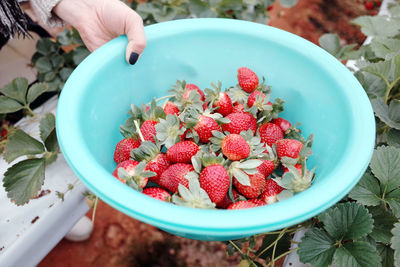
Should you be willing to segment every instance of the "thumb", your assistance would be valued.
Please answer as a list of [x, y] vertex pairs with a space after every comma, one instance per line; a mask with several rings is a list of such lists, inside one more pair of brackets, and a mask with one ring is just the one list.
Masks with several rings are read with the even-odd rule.
[[134, 11], [130, 10], [125, 19], [125, 33], [129, 41], [126, 50], [126, 59], [128, 63], [132, 65], [135, 64], [141, 54], [146, 46], [146, 39], [144, 31], [142, 18]]

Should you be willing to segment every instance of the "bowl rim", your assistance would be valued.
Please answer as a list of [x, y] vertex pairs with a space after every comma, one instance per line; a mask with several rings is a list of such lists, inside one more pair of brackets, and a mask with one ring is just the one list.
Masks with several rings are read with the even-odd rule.
[[[334, 172], [329, 173], [326, 178], [293, 198], [270, 205], [244, 210], [205, 210], [176, 206], [156, 200], [135, 191], [112, 178], [111, 173], [103, 172], [104, 168], [95, 160], [79, 135], [76, 119], [82, 115], [78, 113], [79, 98], [92, 73], [106, 64], [118, 51], [125, 50], [126, 36], [119, 37], [102, 46], [86, 58], [73, 72], [67, 81], [58, 101], [56, 126], [58, 140], [65, 159], [76, 174], [91, 191], [113, 207], [135, 218], [163, 229], [183, 235], [204, 235], [220, 238], [238, 235], [248, 235], [278, 229], [304, 221], [332, 206], [347, 194], [359, 180], [367, 167], [371, 158], [375, 141], [375, 123], [373, 111], [369, 100], [364, 90], [352, 73], [340, 62], [321, 48], [298, 36], [276, 28], [251, 22], [230, 19], [204, 18], [200, 19], [184, 19], [165, 22], [144, 27], [148, 43], [156, 39], [195, 30], [227, 31], [280, 43], [298, 53], [304, 54], [325, 69], [336, 69], [330, 73], [341, 85], [352, 90], [342, 90], [349, 104], [353, 125], [346, 152]], [[322, 194], [317, 191], [322, 187], [331, 188]], [[297, 205], [298, 201], [308, 205]], [[265, 211], [266, 216], [258, 216]]]

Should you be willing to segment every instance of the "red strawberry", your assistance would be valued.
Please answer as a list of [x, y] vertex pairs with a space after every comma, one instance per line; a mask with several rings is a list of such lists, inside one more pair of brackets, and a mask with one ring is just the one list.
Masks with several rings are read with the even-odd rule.
[[[234, 202], [230, 199], [228, 194], [227, 193], [221, 202], [217, 203], [217, 207], [225, 209]], [[232, 189], [232, 194], [235, 201], [240, 197], [240, 195], [233, 187]]]
[[248, 96], [248, 100], [247, 103], [249, 107], [252, 107], [254, 104], [257, 98], [257, 97], [261, 97], [262, 101], [265, 99], [265, 94], [259, 91], [253, 91], [255, 92], [251, 93], [249, 97]]
[[208, 102], [204, 102], [202, 106], [203, 106], [203, 111], [207, 110], [208, 108]]
[[239, 201], [230, 205], [229, 205], [227, 209], [244, 209], [257, 207], [265, 205], [266, 204], [262, 201], [258, 199], [253, 199], [249, 200], [245, 200]]
[[259, 80], [257, 76], [253, 71], [248, 68], [244, 67], [242, 67], [238, 69], [238, 74], [237, 76], [239, 84], [242, 89], [248, 93], [250, 93], [254, 91], [258, 86], [259, 84]]
[[188, 188], [188, 184], [189, 182], [187, 178], [184, 177], [190, 172], [194, 170], [193, 166], [191, 164], [181, 163], [177, 163], [172, 165], [171, 165], [164, 171], [160, 177], [159, 184], [161, 186], [165, 188], [174, 193], [177, 193], [179, 184], [181, 184]]
[[140, 147], [132, 150], [131, 155], [133, 159], [139, 162], [146, 162], [145, 171], [150, 171], [155, 173], [155, 176], [149, 177], [152, 182], [158, 183], [160, 175], [166, 170], [171, 163], [168, 159], [166, 154], [160, 152], [160, 147], [157, 145], [149, 141], [143, 141]]
[[[142, 164], [137, 161], [133, 160], [128, 160], [122, 162], [118, 164], [116, 168], [113, 172], [112, 175], [122, 182], [126, 184], [126, 179], [131, 179], [132, 184], [136, 184], [136, 189], [140, 189], [145, 187], [147, 184], [149, 178], [142, 173], [145, 164], [144, 163]], [[120, 177], [119, 168], [123, 168], [125, 172], [127, 177]]]
[[117, 166], [113, 172], [112, 175], [122, 182], [125, 183], [126, 183], [126, 181], [118, 176], [118, 168], [124, 168], [127, 173], [132, 176], [135, 174], [135, 167], [140, 163], [134, 160], [127, 160], [117, 164]]
[[271, 204], [276, 202], [277, 200], [277, 195], [285, 188], [283, 188], [276, 183], [273, 179], [268, 179], [266, 182], [265, 190], [264, 191], [261, 195], [261, 200], [267, 204]]
[[258, 172], [259, 173], [257, 173], [253, 175], [249, 175], [250, 181], [251, 186], [247, 186], [242, 184], [235, 178], [233, 180], [233, 184], [238, 191], [240, 193], [246, 197], [247, 198], [256, 198], [264, 191], [265, 187], [265, 176]]
[[170, 114], [172, 115], [177, 114], [179, 113], [179, 109], [178, 108], [173, 102], [169, 101], [168, 101], [165, 106], [164, 109], [165, 114]]
[[171, 197], [169, 193], [165, 190], [161, 188], [155, 187], [151, 187], [143, 189], [142, 193], [151, 197], [162, 201], [169, 202], [171, 201]]
[[227, 131], [232, 134], [241, 134], [239, 133], [243, 131], [252, 130], [254, 134], [255, 133], [257, 129], [257, 121], [255, 117], [251, 114], [247, 112], [243, 113], [232, 113], [225, 117], [225, 118], [230, 120], [230, 123], [224, 124], [222, 125], [222, 129], [223, 131]]
[[364, 4], [364, 5], [367, 10], [372, 10], [374, 7], [373, 3], [369, 1]]
[[284, 138], [284, 133], [280, 127], [275, 124], [271, 123], [266, 123], [262, 125], [258, 129], [261, 140], [261, 142], [265, 143], [269, 146], [271, 146], [277, 141]]
[[156, 135], [156, 131], [155, 126], [158, 122], [153, 120], [145, 120], [140, 128], [140, 130], [145, 141], [150, 141], [154, 143], [155, 143], [155, 141], [154, 136]]
[[193, 130], [198, 134], [199, 138], [202, 143], [207, 143], [209, 142], [209, 138], [213, 136], [212, 131], [216, 130], [217, 131], [221, 131], [221, 128], [217, 122], [212, 118], [207, 116], [201, 115], [199, 115], [197, 124], [193, 127]]
[[243, 113], [245, 112], [244, 107], [244, 105], [243, 104], [239, 104], [237, 103], [233, 106], [232, 113]]
[[[302, 177], [302, 166], [301, 164], [297, 164], [293, 166], [295, 167], [295, 168]], [[285, 167], [283, 167], [283, 172], [285, 173], [289, 172], [289, 169]]]
[[257, 167], [257, 170], [265, 177], [267, 177], [272, 174], [272, 173], [275, 169], [275, 165], [273, 161], [269, 160], [262, 160], [261, 159], [262, 163], [261, 165]]
[[277, 154], [280, 159], [283, 157], [287, 157], [295, 159], [299, 157], [299, 153], [303, 146], [303, 145], [300, 141], [293, 139], [281, 139], [276, 142], [276, 148]]
[[271, 123], [275, 124], [281, 128], [283, 132], [285, 132], [291, 127], [291, 123], [285, 119], [281, 118], [276, 118], [271, 121]]
[[148, 162], [146, 167], [145, 170], [151, 171], [157, 174], [155, 176], [148, 178], [153, 182], [158, 183], [161, 175], [171, 164], [171, 163], [168, 159], [166, 154], [162, 153], [160, 153], [153, 159]]
[[271, 5], [267, 7], [267, 11], [271, 11], [273, 9], [273, 5]]
[[182, 141], [177, 143], [168, 149], [167, 154], [168, 160], [174, 163], [190, 163], [191, 161], [192, 156], [196, 155], [199, 150], [199, 148], [197, 144], [192, 141]]
[[197, 85], [193, 84], [186, 84], [185, 91], [182, 96], [184, 99], [188, 99], [191, 91], [196, 90], [200, 96], [201, 101], [204, 101], [205, 99], [205, 95], [204, 93]]
[[243, 159], [248, 157], [250, 153], [250, 147], [248, 143], [246, 142], [245, 138], [240, 135], [236, 134], [228, 134], [222, 141], [221, 145], [222, 153], [229, 159], [235, 161]]
[[117, 143], [114, 153], [114, 161], [117, 163], [131, 159], [130, 158], [130, 154], [131, 150], [140, 146], [140, 141], [136, 139], [132, 138], [125, 138], [123, 139]]
[[376, 0], [374, 1], [377, 6], [380, 7], [381, 5], [381, 0]]
[[214, 164], [205, 167], [202, 171], [199, 178], [200, 186], [206, 191], [212, 202], [217, 203], [221, 202], [227, 194], [230, 184], [230, 179], [227, 170], [220, 164]]
[[220, 107], [215, 111], [217, 112], [224, 116], [226, 116], [231, 113], [232, 113], [233, 107], [232, 102], [228, 94], [224, 92], [220, 92], [219, 95], [219, 99], [213, 103], [213, 107]]

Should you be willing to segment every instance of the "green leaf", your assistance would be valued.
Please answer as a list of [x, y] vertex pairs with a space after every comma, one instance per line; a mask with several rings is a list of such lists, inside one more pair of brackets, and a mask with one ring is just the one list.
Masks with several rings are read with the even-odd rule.
[[17, 101], [24, 104], [26, 103], [26, 93], [28, 86], [28, 80], [25, 78], [15, 78], [12, 82], [6, 85], [2, 88], [1, 87], [0, 92], [4, 94], [4, 95]]
[[43, 142], [48, 138], [51, 133], [55, 128], [55, 116], [51, 113], [47, 113], [46, 116], [41, 119], [39, 128], [40, 130], [40, 136]]
[[336, 56], [338, 53], [340, 49], [340, 42], [339, 38], [337, 34], [323, 34], [319, 39], [319, 45], [325, 50], [334, 56]]
[[359, 182], [352, 190], [349, 194], [349, 197], [355, 200], [359, 203], [368, 206], [376, 206], [380, 204], [381, 202], [381, 192], [378, 180], [369, 173], [365, 173], [362, 178]]
[[293, 6], [296, 5], [297, 1], [298, 0], [280, 0], [280, 4], [284, 7], [288, 8]]
[[56, 77], [57, 73], [53, 71], [52, 71], [45, 73], [44, 77], [44, 81], [46, 82], [50, 82], [51, 81]]
[[394, 223], [397, 221], [395, 217], [389, 212], [382, 208], [382, 206], [378, 206], [380, 207], [369, 207], [368, 209], [371, 214], [372, 214], [372, 218], [374, 219], [374, 227], [372, 231], [369, 235], [373, 238], [378, 242], [381, 242], [389, 245], [392, 235], [390, 231], [393, 227]]
[[82, 46], [77, 48], [73, 51], [73, 60], [74, 64], [79, 65], [90, 53], [90, 51], [85, 47]]
[[333, 262], [339, 267], [369, 267], [367, 266], [376, 267], [381, 266], [381, 260], [376, 249], [370, 243], [359, 241], [354, 242], [345, 243], [335, 251], [333, 258]]
[[191, 0], [189, 3], [189, 9], [190, 13], [194, 15], [199, 18], [217, 17], [217, 12], [216, 14], [215, 10], [211, 9], [209, 5], [206, 1], [196, 0]]
[[335, 252], [334, 241], [323, 229], [318, 228], [314, 228], [308, 231], [302, 239], [297, 252], [299, 256], [300, 261], [304, 263], [308, 263], [315, 267], [322, 267], [329, 266], [332, 262], [333, 256]]
[[35, 196], [40, 189], [43, 184], [45, 176], [45, 160], [42, 158], [38, 159], [29, 159], [21, 161], [11, 167], [5, 172], [3, 182], [4, 187], [7, 192], [7, 196], [12, 200], [18, 205], [22, 205], [28, 202], [31, 198]]
[[73, 71], [73, 69], [68, 67], [64, 67], [66, 68], [62, 68], [60, 71], [60, 77], [65, 81], [67, 80]]
[[63, 56], [59, 55], [56, 55], [51, 58], [51, 63], [53, 67], [53, 68], [57, 69], [61, 68], [64, 64], [64, 60]]
[[387, 132], [387, 136], [386, 136], [388, 144], [395, 147], [400, 148], [400, 130], [397, 130], [392, 128]]
[[40, 154], [44, 152], [44, 148], [42, 143], [32, 137], [23, 131], [18, 129], [14, 134], [9, 137], [6, 147], [6, 151], [4, 155], [4, 159], [9, 163], [21, 156], [26, 155], [31, 155]]
[[27, 101], [28, 103], [32, 103], [35, 100], [42, 94], [48, 90], [48, 87], [46, 83], [36, 83], [30, 87], [28, 91], [27, 97]]
[[319, 219], [324, 223], [324, 227], [331, 236], [337, 240], [348, 239], [357, 239], [365, 236], [371, 232], [373, 227], [373, 222], [371, 214], [369, 214], [367, 209], [363, 206], [359, 204], [350, 202], [340, 203], [334, 206], [318, 216]]
[[24, 106], [15, 100], [12, 99], [6, 96], [0, 96], [0, 114], [4, 114], [11, 113], [15, 112], [23, 108]]
[[385, 200], [392, 210], [393, 214], [398, 218], [400, 218], [400, 189], [397, 189], [392, 191], [386, 195]]
[[52, 70], [52, 66], [50, 60], [46, 57], [41, 57], [35, 62], [35, 66], [38, 71], [42, 73], [46, 73]]
[[400, 149], [392, 147], [381, 146], [375, 149], [370, 164], [371, 169], [374, 174], [379, 180], [381, 183], [381, 188], [386, 189], [386, 193], [400, 186]]
[[359, 71], [355, 73], [356, 77], [362, 85], [367, 94], [371, 97], [371, 96], [375, 96], [379, 98], [385, 97], [384, 96], [386, 91], [387, 85], [384, 80], [379, 77], [368, 72], [360, 71]]
[[261, 160], [253, 159], [252, 160], [248, 160], [240, 163], [238, 166], [239, 168], [244, 169], [252, 169], [256, 168], [262, 164], [262, 161]]
[[382, 121], [389, 126], [398, 130], [400, 130], [400, 122], [393, 121], [393, 120], [389, 114], [393, 114], [395, 109], [397, 109], [397, 104], [393, 107], [391, 112], [389, 112], [390, 107], [389, 106], [385, 104], [384, 100], [381, 98], [374, 98], [376, 99], [371, 99], [371, 103], [376, 116]]
[[233, 169], [232, 173], [236, 180], [241, 184], [246, 186], [250, 186], [250, 179], [248, 175], [242, 171], [238, 169]]
[[394, 253], [393, 249], [390, 248], [390, 246], [386, 246], [382, 244], [377, 244], [376, 248], [380, 257], [382, 260], [382, 267], [394, 267]]
[[361, 26], [361, 30], [365, 35], [369, 36], [392, 37], [398, 35], [400, 28], [400, 19], [391, 18], [391, 19], [387, 16], [360, 16], [351, 22], [357, 25]]
[[384, 58], [388, 59], [391, 58], [398, 53], [399, 53], [400, 49], [400, 40], [389, 38], [374, 38], [371, 42], [371, 48], [377, 57]]
[[393, 235], [392, 239], [391, 240], [391, 247], [394, 251], [394, 260], [395, 266], [400, 266], [400, 222], [397, 222], [394, 227], [391, 231], [391, 232]]
[[52, 113], [48, 113], [45, 117], [41, 119], [39, 128], [40, 130], [40, 136], [42, 140], [45, 144], [47, 150], [53, 152], [59, 151], [59, 147], [55, 128], [55, 117]]

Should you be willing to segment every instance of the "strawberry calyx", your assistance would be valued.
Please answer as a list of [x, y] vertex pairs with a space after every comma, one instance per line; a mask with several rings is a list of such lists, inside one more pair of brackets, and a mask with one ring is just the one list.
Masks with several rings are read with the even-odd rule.
[[250, 180], [249, 175], [253, 175], [257, 173], [258, 172], [257, 167], [259, 167], [262, 163], [262, 161], [257, 159], [248, 159], [250, 160], [240, 161], [235, 161], [230, 164], [228, 168], [228, 175], [232, 178], [234, 177], [239, 183], [246, 186], [250, 186]]
[[274, 179], [280, 186], [286, 189], [296, 193], [297, 192], [301, 192], [309, 188], [313, 180], [316, 167], [315, 167], [310, 171], [307, 170], [306, 163], [304, 160], [302, 163], [302, 173], [298, 173], [300, 172], [292, 165], [284, 165], [289, 171], [283, 174], [283, 175], [280, 179], [279, 177]]
[[161, 145], [165, 145], [167, 149], [168, 148], [181, 141], [181, 136], [185, 133], [186, 129], [186, 128], [181, 126], [180, 122], [176, 114], [172, 115], [168, 114], [165, 119], [160, 119], [160, 121], [155, 127], [157, 133], [156, 136], [159, 141]]
[[210, 209], [214, 209], [216, 205], [211, 200], [205, 190], [201, 188], [198, 178], [198, 174], [194, 172], [190, 172], [185, 176], [189, 181], [189, 188], [187, 188], [181, 184], [179, 184], [178, 189], [179, 194], [174, 194], [172, 197], [172, 202], [178, 205], [196, 208]]
[[125, 183], [132, 188], [142, 193], [142, 189], [147, 185], [148, 178], [155, 176], [156, 176], [156, 173], [149, 171], [145, 171], [145, 168], [147, 164], [144, 160], [135, 167], [134, 174], [130, 174], [123, 168], [122, 167], [118, 168], [118, 177], [123, 180], [127, 182]]
[[250, 153], [248, 157], [250, 159], [254, 159], [268, 157], [264, 153], [265, 150], [264, 143], [261, 143], [261, 138], [258, 136], [254, 136], [254, 134], [252, 130], [246, 130], [248, 131], [243, 131], [239, 134], [246, 140], [250, 147]]
[[285, 103], [282, 99], [278, 98], [276, 98], [275, 97], [274, 102], [272, 105], [272, 109], [268, 109], [260, 110], [257, 115], [257, 121], [258, 125], [261, 125], [274, 119], [278, 118], [280, 111], [281, 113], [284, 109], [284, 103]]
[[203, 101], [201, 100], [201, 96], [198, 92], [197, 90], [190, 90], [188, 96], [184, 95], [187, 90], [186, 89], [186, 81], [180, 81], [178, 79], [176, 83], [169, 92], [173, 94], [176, 100], [175, 103], [179, 110], [183, 112], [187, 107], [191, 107], [196, 109], [197, 110], [202, 111], [203, 109]]
[[144, 161], [148, 162], [152, 160], [157, 157], [157, 156], [160, 152], [160, 146], [149, 141], [143, 141], [139, 147], [131, 150], [131, 158], [139, 162]]
[[157, 106], [157, 103], [155, 98], [153, 98], [153, 100], [151, 102], [150, 107], [143, 105], [141, 107], [142, 120], [144, 121], [151, 120], [159, 122], [160, 118], [164, 119], [166, 116], [166, 115], [163, 108], [159, 106]]
[[231, 99], [232, 103], [237, 104], [247, 104], [247, 100], [249, 96], [249, 94], [242, 90], [240, 86], [238, 85], [234, 86], [236, 87], [232, 87], [227, 90], [227, 93]]

